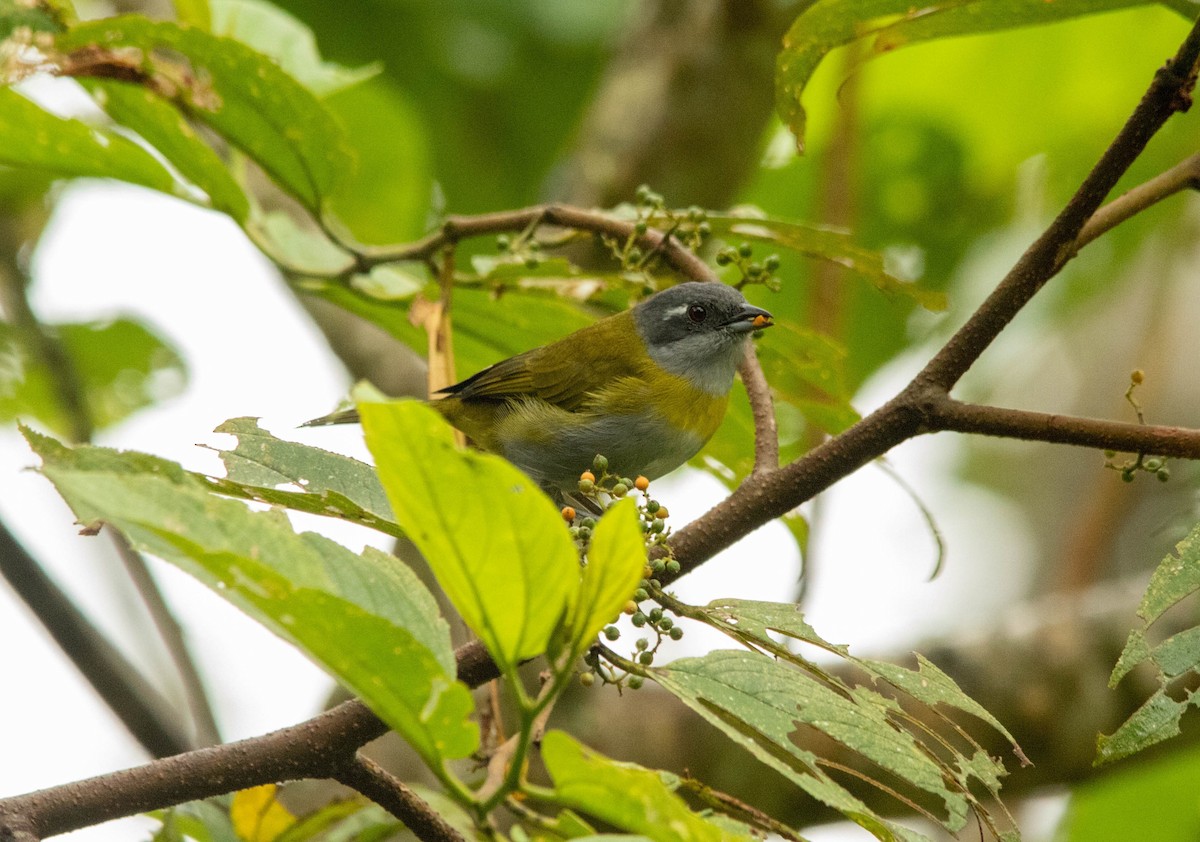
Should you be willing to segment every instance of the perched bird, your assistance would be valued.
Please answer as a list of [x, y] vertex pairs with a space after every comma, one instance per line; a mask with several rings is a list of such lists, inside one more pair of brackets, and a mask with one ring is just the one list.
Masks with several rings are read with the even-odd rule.
[[[581, 472], [589, 468], [598, 453], [606, 456], [613, 472], [653, 479], [669, 472], [694, 456], [718, 428], [724, 415], [737, 366], [753, 331], [773, 325], [771, 313], [749, 304], [738, 290], [720, 283], [687, 282], [648, 297], [629, 310], [605, 318], [552, 343], [503, 360], [446, 389], [430, 404], [480, 448], [505, 456], [547, 490], [569, 493], [576, 489]], [[310, 426], [358, 421], [357, 411], [348, 410], [306, 422]]]

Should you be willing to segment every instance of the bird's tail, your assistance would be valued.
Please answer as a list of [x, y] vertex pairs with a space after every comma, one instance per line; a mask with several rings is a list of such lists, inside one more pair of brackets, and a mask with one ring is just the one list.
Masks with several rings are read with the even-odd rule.
[[351, 423], [357, 423], [361, 420], [359, 414], [356, 408], [350, 407], [307, 421], [300, 425], [302, 427], [312, 427]]

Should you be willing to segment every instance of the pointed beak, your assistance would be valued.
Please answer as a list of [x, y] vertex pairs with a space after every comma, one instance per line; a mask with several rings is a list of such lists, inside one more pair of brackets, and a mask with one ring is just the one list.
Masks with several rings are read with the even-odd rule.
[[749, 304], [744, 304], [738, 314], [724, 324], [735, 332], [748, 332], [772, 326], [774, 323], [772, 315], [767, 311]]

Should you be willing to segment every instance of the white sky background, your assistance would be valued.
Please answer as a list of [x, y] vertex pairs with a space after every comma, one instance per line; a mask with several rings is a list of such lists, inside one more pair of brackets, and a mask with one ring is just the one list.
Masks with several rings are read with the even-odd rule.
[[[262, 258], [226, 218], [135, 187], [84, 181], [68, 187], [36, 255], [33, 304], [42, 320], [53, 321], [131, 314], [143, 319], [179, 348], [190, 367], [190, 385], [182, 396], [142, 412], [99, 437], [100, 444], [148, 451], [210, 473], [222, 472], [218, 459], [195, 443], [229, 444], [210, 431], [230, 416], [257, 415], [275, 434], [365, 457], [358, 427], [297, 431], [294, 425], [329, 410], [348, 388], [345, 375], [317, 332]], [[881, 471], [868, 467], [827, 493], [813, 549], [818, 567], [807, 598], [808, 618], [822, 635], [866, 654], [892, 652], [962, 623], [966, 617], [985, 617], [1023, 591], [1018, 576], [979, 588], [979, 578], [1001, 568], [1000, 560], [1027, 556], [1027, 542], [998, 499], [947, 481], [958, 451], [951, 437], [910, 442], [892, 454], [892, 462], [935, 511], [951, 551], [946, 572], [931, 584], [932, 541], [911, 501]], [[6, 585], [0, 584], [0, 670], [0, 797], [143, 763], [145, 757]], [[201, 662], [226, 740], [247, 737], [299, 721], [319, 711], [330, 681], [296, 652], [181, 573], [155, 560], [153, 567]], [[152, 674], [165, 665], [129, 588], [114, 584], [117, 563], [104, 538], [80, 538], [68, 510], [44, 478], [23, 469], [37, 462], [14, 431], [0, 432], [0, 516], [94, 619]], [[799, 560], [783, 527], [773, 525], [760, 530], [680, 584], [680, 595], [698, 603], [722, 596], [788, 600], [794, 592]], [[656, 497], [669, 504], [677, 528], [719, 499], [723, 489], [707, 475], [677, 475], [656, 483]], [[877, 377], [855, 404], [864, 411], [881, 402], [924, 358], [916, 354]], [[90, 842], [147, 838], [147, 821], [131, 820], [80, 831], [69, 838]], [[675, 653], [684, 655], [721, 640], [691, 633]], [[351, 526], [332, 537], [361, 544], [363, 534]], [[819, 831], [813, 839], [863, 838]]]

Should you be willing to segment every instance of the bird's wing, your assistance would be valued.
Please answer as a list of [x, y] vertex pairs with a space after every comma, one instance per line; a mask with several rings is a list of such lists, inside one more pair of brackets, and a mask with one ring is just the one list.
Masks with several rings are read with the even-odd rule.
[[[632, 324], [632, 317], [627, 313], [600, 321], [559, 341], [506, 359], [442, 391], [463, 401], [482, 400], [502, 400], [526, 397], [533, 397], [568, 411], [582, 411], [588, 408], [590, 396], [599, 388], [621, 378], [640, 376], [642, 368], [640, 361], [647, 355]], [[628, 316], [630, 324], [623, 324], [623, 316]]]

